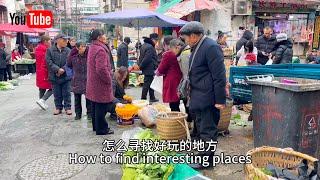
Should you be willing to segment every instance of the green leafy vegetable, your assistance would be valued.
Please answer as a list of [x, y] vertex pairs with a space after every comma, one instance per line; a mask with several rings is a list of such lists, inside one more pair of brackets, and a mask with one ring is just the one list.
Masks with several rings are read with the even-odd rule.
[[272, 176], [272, 172], [265, 168], [260, 168], [260, 169], [263, 173], [267, 175]]

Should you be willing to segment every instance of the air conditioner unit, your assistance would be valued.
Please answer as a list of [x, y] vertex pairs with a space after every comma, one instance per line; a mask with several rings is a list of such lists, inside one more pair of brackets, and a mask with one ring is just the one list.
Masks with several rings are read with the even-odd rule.
[[243, 0], [235, 0], [234, 2], [233, 15], [252, 15], [252, 3], [251, 1]]

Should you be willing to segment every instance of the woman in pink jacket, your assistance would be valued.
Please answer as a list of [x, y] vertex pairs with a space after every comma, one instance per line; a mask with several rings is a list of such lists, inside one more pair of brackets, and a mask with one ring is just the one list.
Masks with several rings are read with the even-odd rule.
[[112, 72], [111, 68], [109, 50], [105, 45], [107, 40], [106, 36], [102, 30], [96, 29], [91, 32], [91, 38], [92, 42], [89, 48], [88, 54], [87, 65], [87, 78], [86, 97], [92, 101], [92, 121], [93, 131], [96, 131], [96, 135], [103, 135], [112, 134], [115, 132], [109, 128], [106, 119], [105, 120], [106, 113], [111, 111], [115, 108], [114, 97], [112, 87]]

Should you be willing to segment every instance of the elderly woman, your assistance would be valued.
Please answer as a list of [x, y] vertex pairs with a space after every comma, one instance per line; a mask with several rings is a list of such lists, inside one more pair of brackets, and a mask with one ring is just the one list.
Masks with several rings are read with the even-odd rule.
[[[75, 120], [80, 120], [82, 117], [82, 94], [83, 96], [86, 92], [87, 74], [87, 59], [88, 49], [86, 44], [84, 41], [80, 41], [76, 43], [76, 45], [75, 52], [71, 51], [68, 58], [67, 63], [68, 67], [72, 69], [73, 71], [72, 86], [72, 90], [74, 94], [74, 102], [76, 117], [75, 115]], [[86, 99], [86, 103], [87, 117], [88, 119], [92, 119], [91, 114], [91, 104], [90, 100]]]
[[163, 102], [171, 104], [170, 105], [170, 107], [172, 111], [180, 111], [179, 107], [180, 103], [180, 99], [178, 95], [177, 89], [181, 80], [182, 76], [182, 72], [181, 72], [177, 58], [178, 53], [179, 54], [183, 44], [180, 40], [176, 39], [174, 39], [170, 41], [170, 46], [169, 44], [170, 49], [164, 53], [160, 64], [157, 70], [157, 75], [162, 75], [164, 76], [163, 83]]
[[96, 135], [103, 135], [112, 134], [115, 132], [110, 129], [107, 122], [105, 118], [107, 112], [114, 108], [114, 98], [112, 86], [112, 73], [110, 61], [110, 54], [109, 49], [105, 46], [107, 38], [103, 30], [96, 29], [92, 31], [91, 36], [92, 43], [91, 44], [88, 51], [87, 68], [87, 80], [86, 95], [89, 100], [92, 101], [92, 121], [93, 131], [96, 131]]

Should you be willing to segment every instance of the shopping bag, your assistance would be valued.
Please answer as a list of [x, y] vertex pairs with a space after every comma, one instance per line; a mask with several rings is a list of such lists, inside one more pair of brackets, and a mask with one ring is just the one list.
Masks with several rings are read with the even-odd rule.
[[269, 59], [265, 65], [272, 65], [273, 64], [273, 60], [271, 59]]
[[163, 86], [163, 76], [155, 76], [151, 84], [150, 88], [159, 93], [162, 94]]

